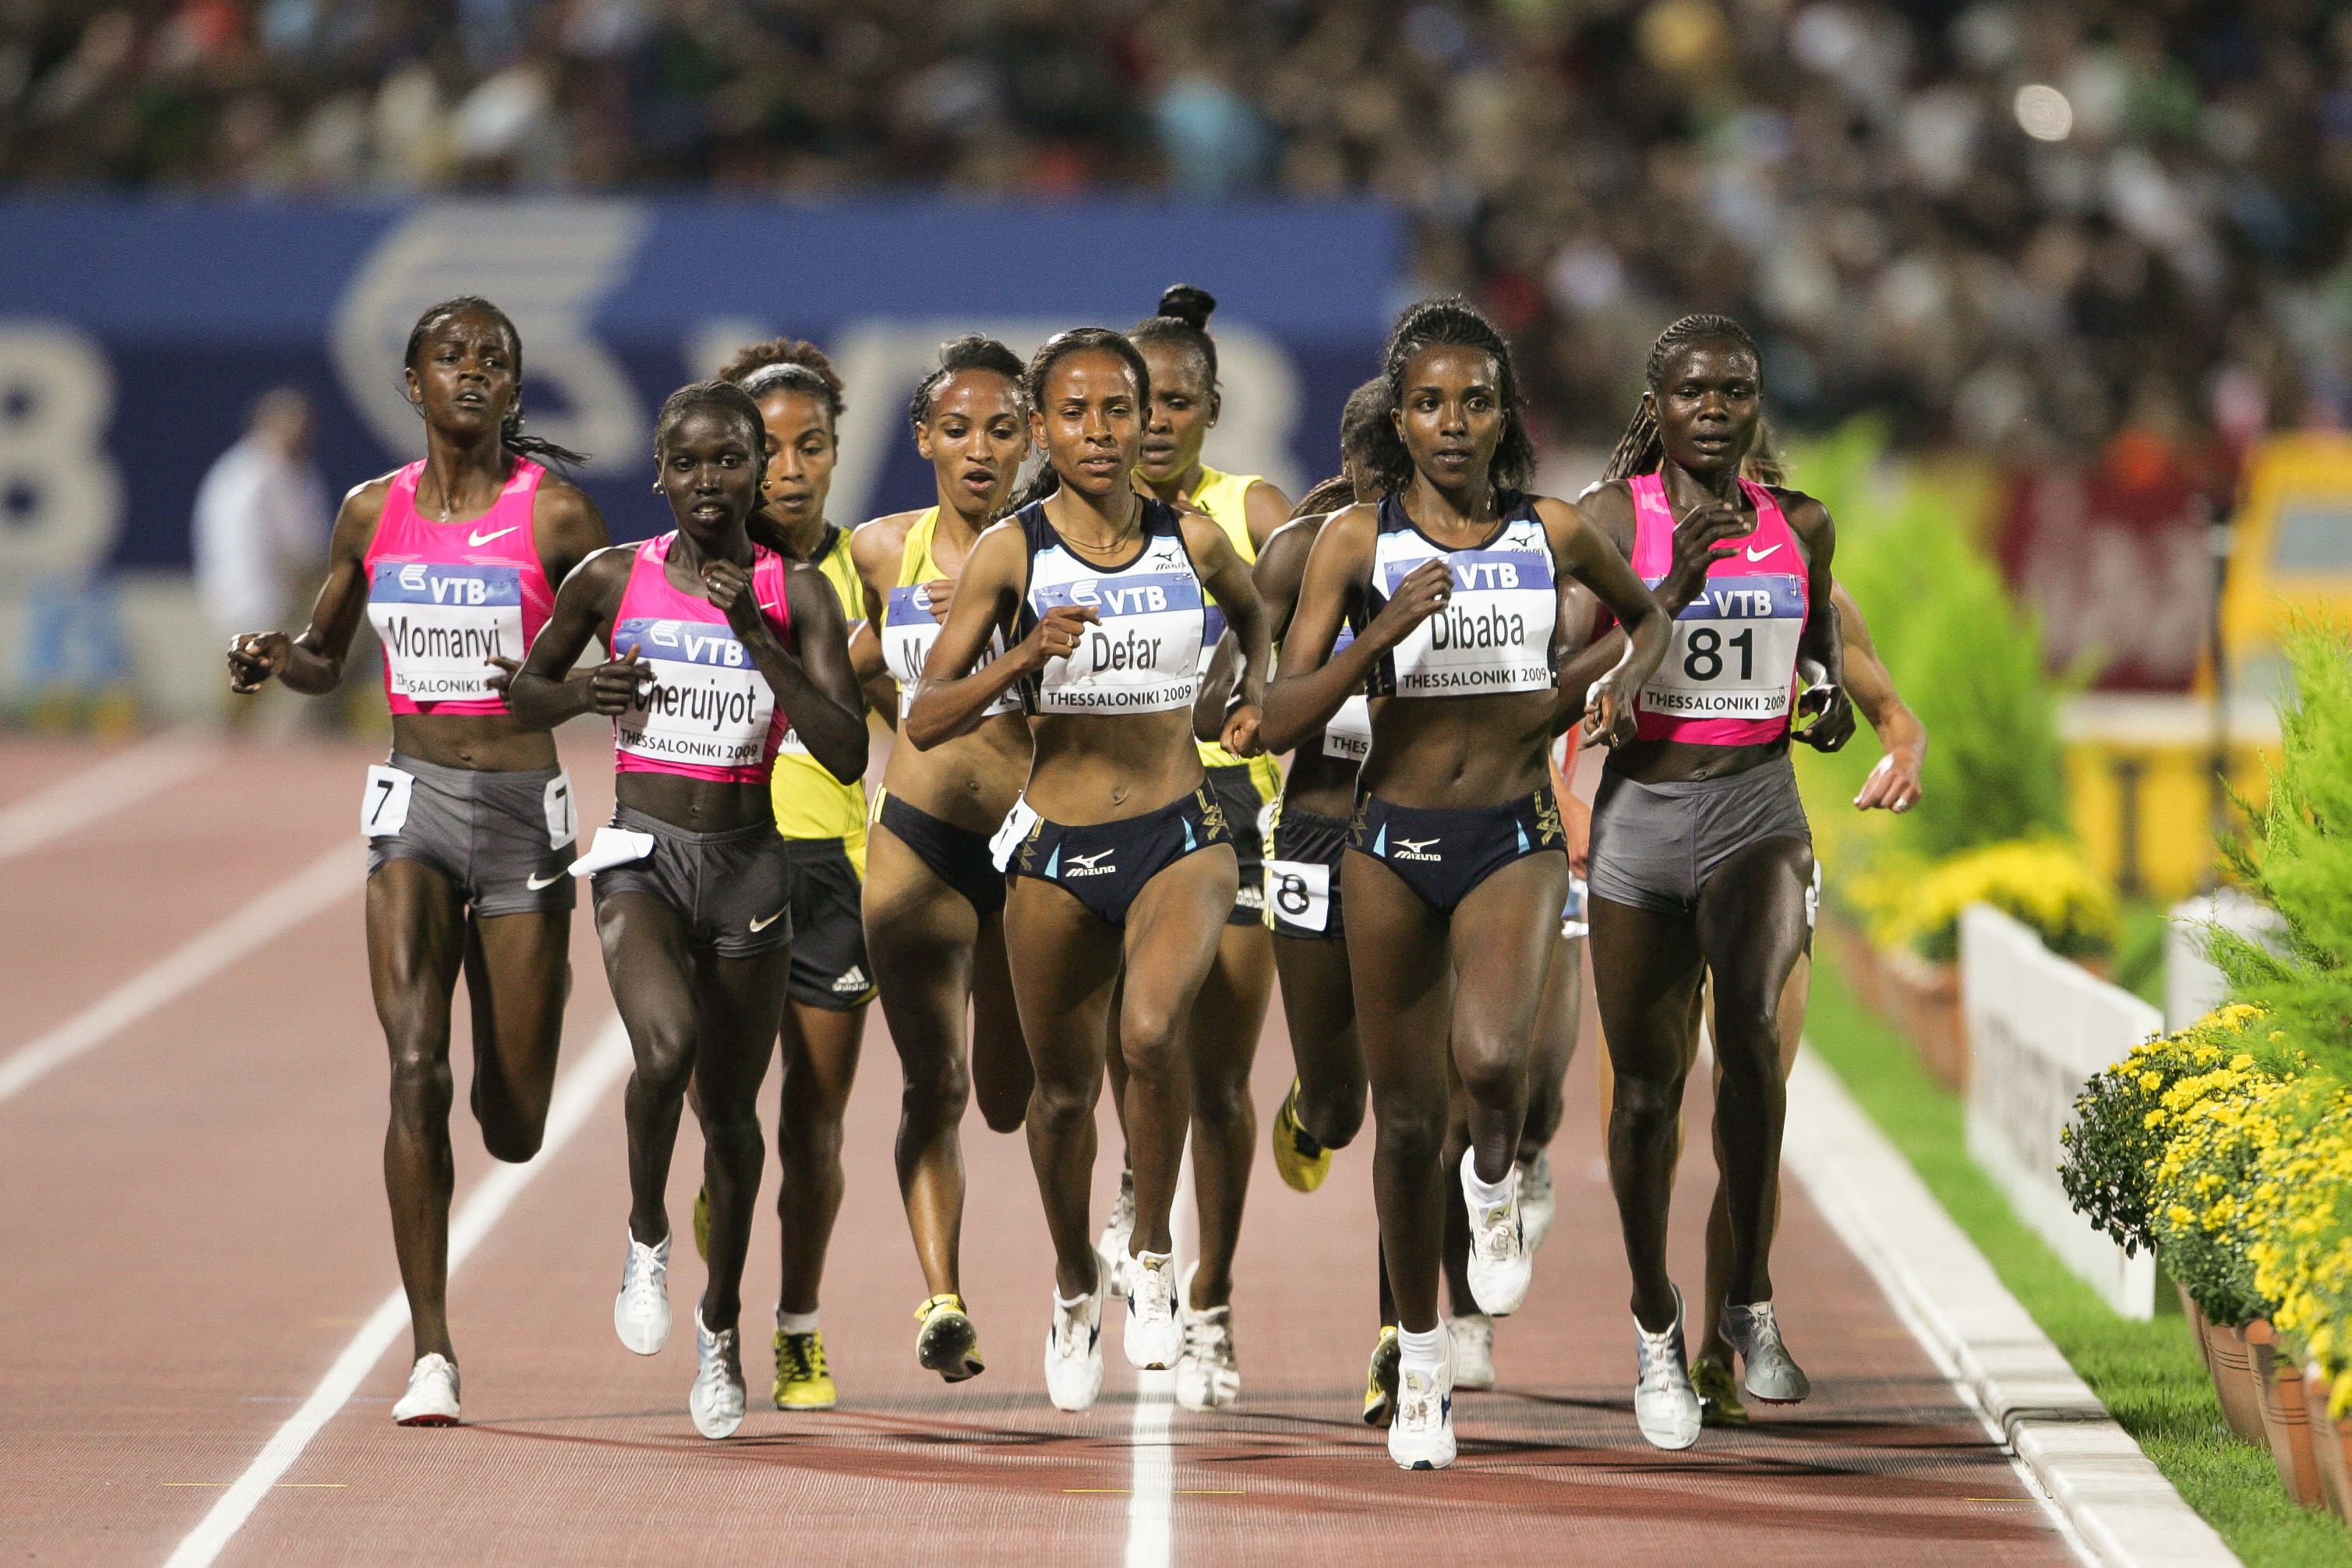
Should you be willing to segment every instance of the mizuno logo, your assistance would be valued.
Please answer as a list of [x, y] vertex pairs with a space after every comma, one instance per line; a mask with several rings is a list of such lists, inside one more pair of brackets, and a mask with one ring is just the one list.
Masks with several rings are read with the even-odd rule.
[[471, 546], [478, 548], [516, 531], [520, 525], [514, 525], [504, 529], [485, 534], [478, 531], [469, 531], [468, 542]]
[[1761, 551], [1750, 547], [1746, 550], [1746, 559], [1750, 563], [1760, 562], [1781, 548], [1781, 543], [1776, 543]]
[[1099, 864], [1106, 858], [1115, 853], [1115, 847], [1087, 856], [1071, 856], [1067, 858], [1067, 866], [1060, 872], [1063, 878], [1095, 875], [1116, 874], [1117, 867]]
[[536, 891], [554, 884], [568, 873], [560, 872], [543, 878], [537, 875], [532, 875], [527, 879], [527, 889]]
[[749, 922], [749, 930], [755, 933], [762, 931], [771, 925], [786, 911], [781, 909], [764, 919], [754, 920]]
[[1436, 837], [1421, 840], [1406, 840], [1400, 837], [1396, 841], [1399, 847], [1406, 851], [1417, 854], [1425, 852], [1429, 846], [1440, 841]]
[[1431, 847], [1441, 841], [1438, 836], [1419, 840], [1395, 839], [1393, 847], [1385, 850], [1386, 858], [1437, 862], [1443, 861], [1442, 852], [1432, 852]]

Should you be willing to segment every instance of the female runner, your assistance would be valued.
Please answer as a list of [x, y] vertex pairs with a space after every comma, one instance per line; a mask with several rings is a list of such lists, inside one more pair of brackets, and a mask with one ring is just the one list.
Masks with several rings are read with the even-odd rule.
[[[1696, 1441], [1703, 1414], [1684, 1363], [1682, 1300], [1664, 1268], [1666, 1229], [1684, 1085], [1696, 1051], [1694, 1018], [1702, 975], [1716, 982], [1722, 1094], [1717, 1108], [1733, 1248], [1721, 1335], [1744, 1359], [1746, 1391], [1769, 1402], [1800, 1401], [1810, 1386], [1782, 1342], [1772, 1308], [1769, 1259], [1784, 1109], [1777, 1004], [1807, 938], [1811, 841], [1787, 752], [1795, 713], [1813, 714], [1806, 742], [1833, 752], [1853, 731], [1830, 579], [1834, 534], [1827, 510], [1809, 498], [1742, 479], [1741, 465], [1760, 432], [1760, 359], [1746, 331], [1722, 316], [1691, 316], [1670, 326], [1651, 352], [1643, 405], [1586, 508], [1651, 582], [1666, 576], [1677, 533], [1706, 527], [1719, 540], [1699, 594], [1677, 619], [1668, 660], [1641, 689], [1637, 739], [1611, 756], [1594, 803], [1590, 885], [1596, 993], [1615, 1080], [1607, 1149], [1632, 1274], [1640, 1372], [1635, 1396], [1637, 1426], [1654, 1446], [1680, 1449]], [[1814, 689], [1794, 699], [1801, 666]]]
[[[1447, 1124], [1449, 1060], [1468, 1095], [1472, 1142], [1460, 1172], [1475, 1234], [1469, 1283], [1490, 1313], [1508, 1313], [1523, 1300], [1530, 1273], [1517, 1207], [1517, 1168], [1534, 1024], [1569, 888], [1564, 846], [1545, 758], [1560, 700], [1555, 660], [1561, 576], [1580, 579], [1633, 630], [1627, 660], [1593, 684], [1586, 725], [1598, 739], [1631, 735], [1631, 695], [1654, 670], [1668, 637], [1667, 621], [1621, 557], [1570, 503], [1518, 492], [1534, 463], [1507, 345], [1491, 323], [1459, 299], [1416, 305], [1400, 320], [1384, 357], [1395, 437], [1378, 467], [1386, 496], [1378, 507], [1352, 507], [1326, 524], [1312, 553], [1268, 717], [1266, 744], [1286, 749], [1327, 722], [1368, 679], [1379, 693], [1342, 874], [1358, 1018], [1378, 1121], [1374, 1174], [1383, 1247], [1400, 1317], [1400, 1388], [1389, 1451], [1405, 1468], [1443, 1468], [1454, 1459], [1450, 1360], [1435, 1300], [1444, 1228], [1440, 1156]], [[1343, 618], [1358, 626], [1353, 642], [1332, 652]]]
[[[1005, 917], [1013, 979], [1037, 1079], [1027, 1116], [1031, 1150], [1058, 1257], [1054, 1321], [1045, 1358], [1049, 1392], [1060, 1409], [1087, 1409], [1100, 1389], [1099, 1321], [1104, 1289], [1087, 1214], [1110, 999], [1118, 991], [1118, 1038], [1130, 1076], [1125, 1107], [1138, 1196], [1124, 1348], [1138, 1368], [1172, 1367], [1182, 1345], [1169, 1221], [1192, 1098], [1184, 1026], [1233, 907], [1238, 877], [1223, 812], [1208, 788], [1191, 734], [1206, 590], [1222, 606], [1245, 655], [1239, 704], [1223, 730], [1227, 746], [1255, 756], [1266, 651], [1265, 618], [1246, 572], [1218, 525], [1138, 493], [1131, 485], [1151, 390], [1144, 358], [1122, 334], [1091, 327], [1055, 334], [1033, 357], [1025, 379], [1033, 438], [1048, 457], [1013, 526], [991, 531], [974, 546], [904, 726], [908, 740], [925, 750], [971, 731], [1003, 695], [1020, 684], [1034, 711], [1035, 757], [1024, 794], [997, 840], [1012, 874]], [[1009, 627], [1013, 648], [971, 672], [998, 629]]]
[[[1843, 584], [1832, 580], [1832, 599], [1838, 612], [1844, 669], [1853, 703], [1879, 739], [1885, 752], [1853, 803], [1857, 810], [1885, 809], [1900, 814], [1914, 806], [1923, 793], [1920, 779], [1927, 741], [1924, 726], [1900, 697], [1870, 637], [1866, 623]], [[1749, 1422], [1722, 1331], [1724, 1295], [1728, 1289], [1733, 1250], [1729, 1222], [1728, 1167], [1718, 1122], [1710, 1130], [1719, 1175], [1706, 1230], [1706, 1299], [1701, 1344], [1690, 1362], [1691, 1383], [1700, 1401], [1703, 1427], [1743, 1427]], [[1808, 907], [1808, 938], [1777, 1004], [1780, 1079], [1785, 1084], [1801, 1040], [1809, 1000], [1813, 916], [1818, 908], [1821, 877], [1817, 861]], [[1601, 1065], [1600, 1114], [1605, 1130], [1612, 1107], [1613, 1088], [1605, 1057]], [[1664, 606], [1677, 613], [1694, 596], [1662, 584], [1656, 592]], [[1776, 467], [1762, 474], [1752, 454], [1745, 471], [1769, 485], [1781, 482]], [[1709, 1036], [1714, 1035], [1712, 984], [1705, 988]], [[1581, 858], [1577, 832], [1570, 826], [1572, 865]], [[1714, 1071], [1716, 1098], [1722, 1092], [1719, 1061]], [[1777, 1231], [1778, 1194], [1769, 1220]]]
[[505, 1162], [528, 1161], [538, 1150], [548, 1113], [566, 994], [575, 808], [551, 737], [518, 723], [504, 696], [508, 675], [550, 614], [553, 586], [610, 538], [594, 503], [532, 458], [583, 459], [521, 431], [522, 346], [511, 321], [488, 300], [465, 296], [429, 308], [412, 329], [404, 354], [406, 395], [425, 418], [428, 455], [347, 495], [333, 531], [329, 571], [308, 626], [297, 638], [268, 631], [237, 636], [227, 654], [232, 690], [249, 694], [273, 676], [305, 695], [333, 693], [362, 614], [381, 636], [394, 744], [385, 764], [370, 769], [362, 817], [369, 843], [366, 916], [372, 990], [392, 1057], [392, 1106], [383, 1169], [415, 1352], [406, 1393], [393, 1409], [402, 1426], [448, 1426], [459, 1421], [459, 1382], [446, 1310], [447, 1222], [454, 1176], [447, 1121], [453, 1091], [448, 1057], [452, 989], [462, 966], [472, 1008], [475, 1068], [469, 1100], [489, 1153]]
[[[795, 730], [786, 730], [771, 779], [775, 820], [792, 866], [792, 982], [780, 1039], [782, 1065], [777, 1138], [782, 1274], [774, 1327], [775, 1402], [780, 1409], [829, 1410], [837, 1400], [822, 1340], [818, 1291], [843, 1193], [842, 1121], [856, 1068], [867, 1005], [873, 996], [859, 909], [867, 841], [863, 780], [838, 781], [814, 757]], [[848, 531], [827, 521], [824, 509], [838, 453], [835, 429], [844, 407], [841, 381], [826, 355], [811, 342], [778, 339], [743, 347], [719, 377], [744, 388], [759, 405], [769, 442], [761, 516], [773, 527], [781, 554], [815, 568], [835, 589], [854, 637], [865, 599], [850, 554]], [[696, 1237], [701, 1250], [708, 1225], [707, 1193], [697, 1199]]]
[[[1271, 941], [1265, 923], [1262, 817], [1281, 789], [1282, 772], [1271, 754], [1243, 759], [1213, 739], [1197, 742], [1212, 792], [1223, 808], [1238, 858], [1239, 889], [1217, 957], [1193, 1004], [1187, 1049], [1193, 1078], [1192, 1146], [1201, 1254], [1179, 1284], [1188, 1343], [1177, 1367], [1179, 1405], [1195, 1410], [1230, 1406], [1238, 1397], [1240, 1381], [1230, 1322], [1233, 1265], [1257, 1131], [1248, 1082], [1275, 979]], [[1151, 394], [1136, 478], [1147, 493], [1174, 507], [1204, 514], [1222, 530], [1240, 560], [1249, 564], [1290, 512], [1280, 489], [1256, 476], [1223, 474], [1202, 462], [1202, 445], [1222, 413], [1215, 345], [1205, 328], [1217, 301], [1205, 290], [1179, 283], [1163, 292], [1158, 312], [1129, 331], [1150, 371]], [[1119, 1294], [1135, 1209], [1131, 1173], [1124, 1173], [1118, 1201], [1097, 1246], [1108, 1264], [1111, 1293]], [[1213, 605], [1207, 611], [1201, 665], [1203, 677], [1223, 641], [1223, 614]], [[1115, 1102], [1124, 1105], [1124, 1070], [1115, 1051], [1108, 1063]], [[1223, 725], [1223, 707], [1202, 718], [1213, 734]]]
[[[517, 715], [544, 728], [592, 709], [615, 719], [616, 814], [574, 873], [593, 873], [597, 921], [612, 990], [636, 1057], [625, 1100], [632, 1198], [628, 1253], [614, 1321], [624, 1345], [643, 1355], [662, 1350], [670, 1326], [665, 1283], [671, 1233], [663, 1194], [689, 1077], [706, 1143], [705, 1186], [709, 1197], [709, 1282], [697, 1313], [698, 1370], [688, 1404], [698, 1432], [714, 1439], [732, 1435], [744, 1416], [739, 1289], [763, 1156], [755, 1100], [785, 1008], [792, 968], [791, 863], [774, 824], [769, 773], [788, 726], [838, 782], [862, 776], [867, 742], [838, 599], [820, 575], [750, 536], [774, 532], [760, 512], [765, 432], [756, 403], [738, 386], [711, 381], [683, 387], [664, 404], [655, 435], [660, 484], [679, 526], [671, 533], [595, 555], [563, 584], [547, 629], [512, 684]], [[613, 657], [587, 676], [567, 678], [583, 648], [602, 636]]]
[[[988, 1127], [1004, 1133], [1020, 1128], [1034, 1082], [1005, 957], [1005, 881], [992, 858], [988, 840], [1011, 810], [1032, 764], [1029, 723], [1017, 696], [1000, 697], [971, 731], [926, 752], [908, 744], [892, 748], [878, 798], [864, 902], [867, 943], [887, 1022], [900, 1058], [904, 1087], [896, 1154], [898, 1184], [929, 1295], [918, 1309], [917, 1360], [952, 1384], [985, 1369], [976, 1330], [960, 1296], [960, 1241], [965, 1183], [959, 1129], [975, 1084]], [[901, 695], [887, 714], [899, 722], [954, 599], [956, 581], [982, 531], [1010, 495], [1027, 446], [1022, 361], [1002, 343], [974, 334], [943, 345], [938, 368], [917, 387], [908, 410], [919, 452], [934, 466], [937, 501], [929, 509], [878, 518], [860, 527], [851, 539], [867, 615]]]

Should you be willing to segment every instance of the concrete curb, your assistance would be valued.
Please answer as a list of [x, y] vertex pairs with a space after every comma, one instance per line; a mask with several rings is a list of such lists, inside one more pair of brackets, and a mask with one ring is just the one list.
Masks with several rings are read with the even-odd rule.
[[1790, 1080], [1784, 1159], [1836, 1233], [1870, 1270], [1902, 1318], [2042, 1488], [2093, 1560], [2107, 1568], [2221, 1568], [2240, 1563], [2213, 1529], [2194, 1511], [2114, 1419], [1889, 1142], [1813, 1053], [1800, 1055]]

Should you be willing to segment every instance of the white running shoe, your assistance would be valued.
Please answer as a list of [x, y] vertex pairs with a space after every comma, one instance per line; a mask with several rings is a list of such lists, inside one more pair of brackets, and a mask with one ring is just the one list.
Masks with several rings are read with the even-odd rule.
[[457, 1366], [438, 1353], [429, 1353], [414, 1363], [404, 1396], [392, 1407], [395, 1423], [404, 1426], [447, 1426], [460, 1424], [459, 1377]]
[[1677, 1289], [1675, 1320], [1668, 1331], [1653, 1334], [1636, 1321], [1638, 1375], [1633, 1407], [1641, 1434], [1654, 1446], [1667, 1450], [1687, 1449], [1696, 1442], [1702, 1426], [1702, 1405], [1688, 1373], [1685, 1356], [1682, 1302]]
[[1491, 1390], [1496, 1383], [1493, 1358], [1495, 1327], [1492, 1318], [1480, 1313], [1448, 1319], [1453, 1384], [1457, 1389]]
[[628, 1237], [628, 1251], [623, 1282], [614, 1304], [614, 1320], [617, 1335], [627, 1349], [641, 1355], [656, 1355], [665, 1347], [671, 1328], [671, 1312], [667, 1298], [666, 1277], [671, 1237], [649, 1247], [635, 1240], [632, 1232]]
[[1105, 1291], [1101, 1289], [1073, 1302], [1066, 1302], [1055, 1291], [1053, 1315], [1045, 1352], [1045, 1369], [1050, 1399], [1056, 1409], [1074, 1413], [1087, 1410], [1097, 1398], [1104, 1380], [1105, 1365], [1099, 1345], [1100, 1325]]
[[1183, 1408], [1199, 1411], [1228, 1407], [1237, 1402], [1241, 1382], [1234, 1343], [1230, 1305], [1200, 1310], [1190, 1309], [1191, 1285], [1200, 1265], [1196, 1262], [1185, 1269], [1179, 1289], [1178, 1309], [1182, 1331], [1182, 1347], [1176, 1367], [1177, 1403]]
[[1778, 1328], [1772, 1302], [1763, 1301], [1743, 1306], [1727, 1304], [1717, 1334], [1728, 1346], [1738, 1352], [1744, 1364], [1743, 1385], [1750, 1396], [1765, 1403], [1790, 1404], [1801, 1402], [1810, 1395], [1810, 1381], [1787, 1350]]
[[1451, 1466], [1456, 1456], [1456, 1444], [1451, 1418], [1453, 1379], [1450, 1363], [1432, 1369], [1404, 1363], [1400, 1365], [1395, 1414], [1388, 1432], [1388, 1448], [1393, 1461], [1407, 1470], [1441, 1469]]
[[1173, 1255], [1142, 1252], [1130, 1258], [1127, 1296], [1129, 1310], [1123, 1342], [1128, 1362], [1139, 1370], [1168, 1370], [1175, 1365], [1183, 1346], [1183, 1331], [1177, 1311], [1177, 1272]]
[[698, 1374], [689, 1393], [689, 1411], [698, 1431], [708, 1439], [721, 1439], [732, 1436], [743, 1422], [747, 1402], [746, 1384], [740, 1363], [739, 1331], [732, 1329], [714, 1334], [703, 1325], [699, 1302], [695, 1314], [698, 1363]]
[[1127, 1294], [1131, 1239], [1136, 1219], [1136, 1204], [1131, 1173], [1123, 1173], [1118, 1197], [1096, 1247], [1103, 1267], [1104, 1289], [1109, 1297], [1122, 1298]]
[[1519, 1204], [1527, 1252], [1531, 1258], [1540, 1247], [1556, 1216], [1557, 1198], [1549, 1167], [1548, 1151], [1539, 1151], [1532, 1159], [1517, 1163], [1520, 1174]]
[[1532, 1279], [1532, 1249], [1527, 1246], [1519, 1202], [1520, 1173], [1516, 1163], [1506, 1179], [1506, 1194], [1501, 1203], [1483, 1206], [1472, 1194], [1469, 1185], [1475, 1178], [1475, 1150], [1465, 1150], [1460, 1169], [1472, 1234], [1466, 1271], [1473, 1294], [1483, 1311], [1493, 1317], [1509, 1316], [1525, 1302]]

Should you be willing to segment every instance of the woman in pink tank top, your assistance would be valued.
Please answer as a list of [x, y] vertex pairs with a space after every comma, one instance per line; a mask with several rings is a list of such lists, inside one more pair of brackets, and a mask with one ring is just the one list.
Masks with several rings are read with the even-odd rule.
[[1608, 1137], [1612, 1177], [1632, 1273], [1640, 1373], [1633, 1404], [1642, 1435], [1658, 1447], [1685, 1448], [1697, 1439], [1703, 1409], [1685, 1363], [1683, 1300], [1665, 1269], [1666, 1230], [1684, 1086], [1696, 1050], [1691, 1019], [1704, 977], [1714, 976], [1720, 1087], [1716, 1113], [1732, 1244], [1727, 1298], [1706, 1314], [1724, 1343], [1697, 1347], [1720, 1370], [1741, 1358], [1748, 1394], [1771, 1403], [1802, 1400], [1810, 1385], [1780, 1337], [1769, 1271], [1785, 1106], [1776, 1008], [1785, 982], [1811, 938], [1811, 843], [1788, 752], [1790, 737], [1834, 752], [1853, 730], [1830, 579], [1834, 528], [1819, 501], [1741, 478], [1742, 464], [1762, 437], [1760, 357], [1747, 331], [1723, 316], [1690, 316], [1670, 327], [1653, 349], [1641, 411], [1584, 506], [1676, 619], [1668, 656], [1639, 693], [1636, 739], [1610, 754], [1592, 808], [1589, 942], [1614, 1088]]
[[[688, 1081], [706, 1144], [704, 1181], [709, 1202], [709, 1281], [696, 1314], [698, 1370], [687, 1403], [698, 1432], [714, 1439], [733, 1434], [746, 1410], [739, 1338], [740, 1283], [765, 1150], [754, 1105], [786, 1003], [791, 968], [790, 873], [769, 790], [772, 763], [788, 726], [836, 779], [863, 775], [867, 737], [838, 598], [813, 569], [786, 561], [760, 516], [766, 437], [758, 406], [739, 386], [707, 381], [673, 394], [656, 424], [659, 484], [679, 525], [671, 534], [597, 555], [562, 584], [547, 627], [512, 683], [512, 700], [522, 721], [546, 729], [590, 710], [614, 720], [617, 811], [574, 872], [592, 875], [607, 973], [636, 1058], [625, 1101], [632, 1205], [614, 1331], [629, 1350], [652, 1355], [666, 1344], [670, 1321], [665, 1281], [672, 1236], [663, 1194]], [[589, 671], [573, 668], [592, 638], [604, 641], [612, 657]]]
[[469, 948], [479, 947], [484, 984], [470, 984], [477, 1064], [470, 1102], [489, 1152], [499, 1160], [526, 1161], [538, 1150], [550, 1102], [568, 973], [573, 803], [550, 735], [520, 724], [508, 710], [502, 688], [551, 606], [551, 586], [610, 539], [593, 502], [532, 458], [583, 459], [521, 432], [521, 343], [510, 321], [488, 301], [468, 296], [434, 306], [418, 320], [406, 346], [406, 393], [425, 419], [426, 458], [351, 490], [336, 521], [328, 576], [302, 634], [246, 633], [228, 650], [232, 689], [252, 692], [271, 677], [307, 695], [335, 692], [362, 616], [382, 638], [394, 742], [386, 764], [370, 769], [361, 813], [368, 847], [367, 936], [373, 995], [390, 1046], [393, 1109], [383, 1160], [397, 1254], [412, 1317], [415, 1358], [408, 1392], [393, 1411], [402, 1425], [450, 1425], [459, 1418], [458, 1381], [445, 1307], [447, 1216], [451, 1197], [449, 1026], [454, 984]]

